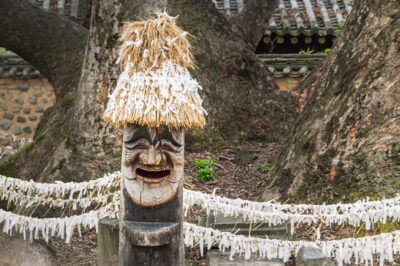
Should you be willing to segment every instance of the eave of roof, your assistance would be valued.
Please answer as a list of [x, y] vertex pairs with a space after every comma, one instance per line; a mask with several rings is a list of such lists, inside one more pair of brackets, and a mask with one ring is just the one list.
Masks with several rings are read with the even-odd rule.
[[266, 63], [270, 72], [277, 78], [286, 76], [293, 77], [302, 77], [308, 74], [312, 70], [316, 67], [326, 58], [327, 54], [276, 54], [258, 54], [257, 56]]
[[0, 77], [26, 78], [32, 78], [39, 77], [41, 76], [39, 71], [37, 70], [31, 65], [20, 57], [14, 54], [10, 53], [7, 54], [1, 55], [0, 56]]

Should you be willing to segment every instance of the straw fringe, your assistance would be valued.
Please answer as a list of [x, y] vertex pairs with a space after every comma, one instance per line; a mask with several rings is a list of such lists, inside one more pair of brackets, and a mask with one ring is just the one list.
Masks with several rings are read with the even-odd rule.
[[174, 127], [203, 127], [205, 124], [204, 114], [207, 112], [202, 108], [202, 101], [197, 91], [203, 88], [190, 75], [188, 70], [169, 61], [170, 62], [164, 62], [162, 68], [156, 71], [148, 71], [134, 74], [130, 76], [130, 67], [128, 66], [120, 77], [116, 88], [110, 97], [107, 108], [103, 116], [104, 120], [115, 125], [125, 125], [129, 123], [134, 123], [142, 125], [158, 127], [163, 124]]

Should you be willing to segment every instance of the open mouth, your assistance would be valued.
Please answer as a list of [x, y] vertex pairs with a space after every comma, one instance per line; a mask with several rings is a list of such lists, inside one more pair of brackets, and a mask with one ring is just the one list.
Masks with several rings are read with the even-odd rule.
[[139, 168], [137, 168], [136, 171], [136, 175], [141, 177], [145, 179], [148, 182], [152, 183], [156, 183], [161, 181], [165, 178], [169, 176], [171, 172], [170, 170], [154, 171], [150, 171]]

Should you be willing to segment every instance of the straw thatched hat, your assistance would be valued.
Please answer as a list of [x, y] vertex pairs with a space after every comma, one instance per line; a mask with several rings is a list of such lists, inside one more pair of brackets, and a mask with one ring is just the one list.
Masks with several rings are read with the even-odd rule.
[[159, 127], [161, 124], [173, 127], [189, 127], [204, 126], [206, 112], [202, 106], [202, 101], [198, 94], [198, 90], [203, 88], [191, 76], [188, 69], [194, 67], [194, 60], [190, 50], [190, 44], [187, 38], [187, 33], [176, 25], [176, 18], [164, 13], [158, 13], [144, 21], [130, 22], [124, 24], [121, 40], [121, 45], [119, 55], [123, 71], [118, 80], [116, 88], [110, 96], [108, 104], [103, 116], [104, 120], [115, 125], [124, 125], [131, 123], [142, 125]]

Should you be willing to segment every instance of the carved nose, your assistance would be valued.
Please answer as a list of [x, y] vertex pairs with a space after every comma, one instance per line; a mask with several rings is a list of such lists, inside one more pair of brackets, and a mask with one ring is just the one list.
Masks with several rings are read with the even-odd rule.
[[150, 146], [148, 151], [147, 153], [145, 152], [140, 155], [141, 163], [151, 165], [158, 165], [162, 163], [163, 159], [163, 157], [161, 153], [155, 150], [154, 145]]

